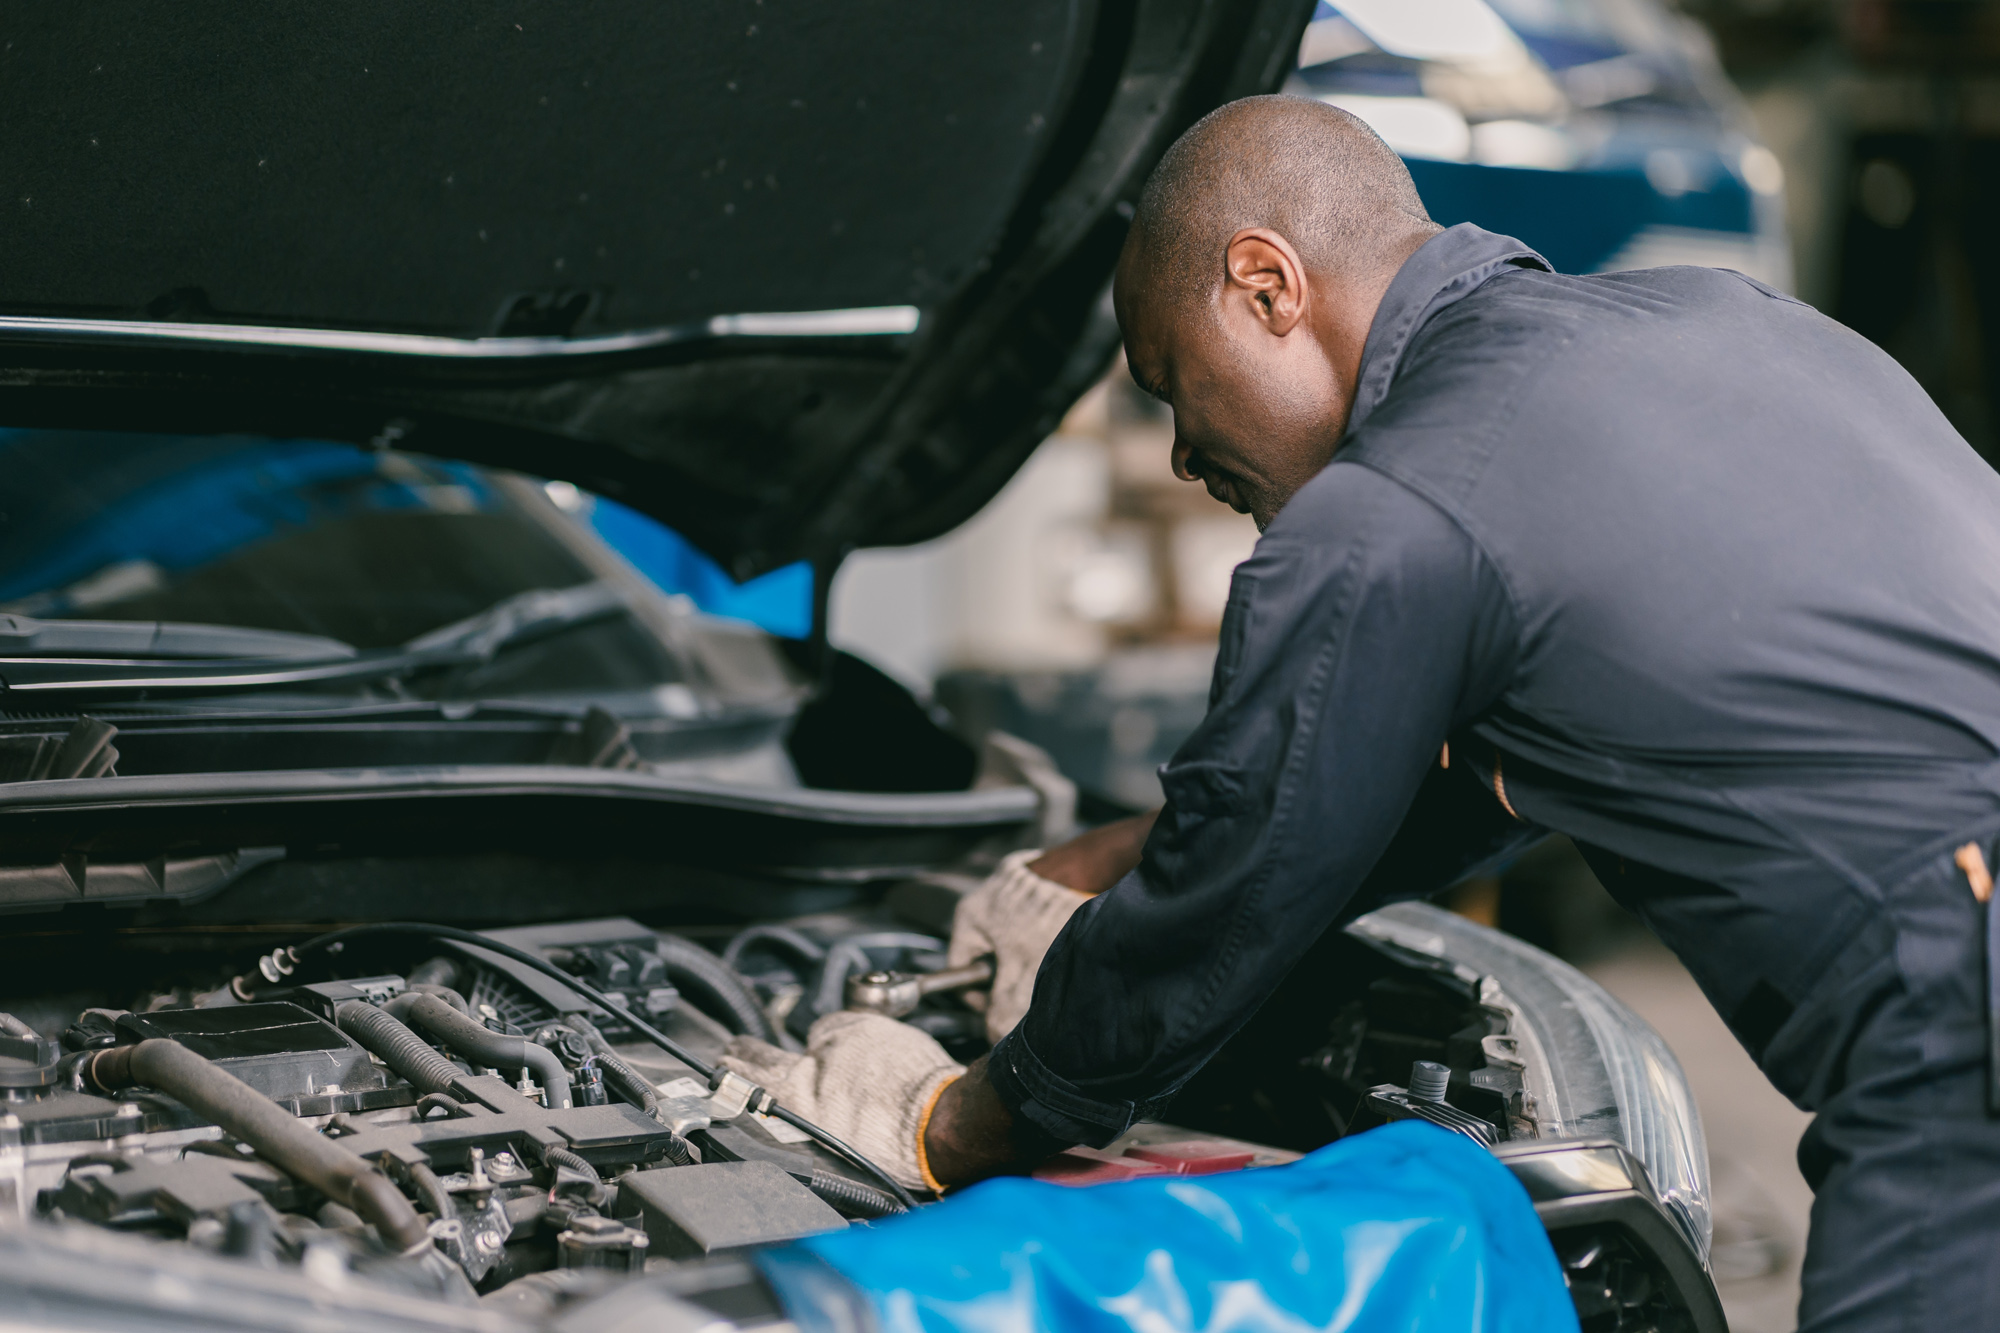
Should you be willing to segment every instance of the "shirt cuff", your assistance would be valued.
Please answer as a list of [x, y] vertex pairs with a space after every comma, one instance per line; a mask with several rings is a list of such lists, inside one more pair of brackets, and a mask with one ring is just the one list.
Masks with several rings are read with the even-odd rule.
[[1080, 1092], [1073, 1084], [1048, 1069], [1027, 1044], [1020, 1025], [1015, 1027], [993, 1048], [986, 1068], [989, 1080], [1008, 1109], [1063, 1143], [1104, 1147], [1138, 1121], [1153, 1118], [1163, 1111], [1171, 1093], [1143, 1102], [1098, 1100]]

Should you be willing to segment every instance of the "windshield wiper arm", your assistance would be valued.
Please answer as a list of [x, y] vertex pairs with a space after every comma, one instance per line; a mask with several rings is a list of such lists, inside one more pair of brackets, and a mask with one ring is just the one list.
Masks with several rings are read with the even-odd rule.
[[624, 612], [627, 604], [615, 588], [602, 582], [553, 591], [536, 590], [510, 597], [475, 616], [411, 640], [399, 649], [364, 654], [334, 640], [323, 641], [337, 652], [316, 657], [282, 657], [272, 653], [243, 658], [167, 661], [76, 655], [67, 658], [0, 656], [0, 698], [73, 694], [212, 693], [400, 677], [428, 669], [482, 664], [506, 647]]
[[62, 658], [324, 660], [357, 657], [358, 650], [340, 640], [296, 632], [214, 624], [128, 620], [46, 620], [11, 614], [0, 614], [0, 655]]
[[499, 649], [627, 611], [625, 597], [609, 582], [596, 581], [558, 590], [533, 590], [508, 597], [472, 617], [438, 628], [403, 644], [403, 651], [411, 654], [449, 652], [463, 654], [468, 661], [488, 661]]

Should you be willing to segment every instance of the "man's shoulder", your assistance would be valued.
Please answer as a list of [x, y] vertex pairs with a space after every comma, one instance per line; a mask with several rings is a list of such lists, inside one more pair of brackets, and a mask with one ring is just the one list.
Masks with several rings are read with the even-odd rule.
[[1342, 446], [1341, 454], [1394, 478], [1447, 512], [1462, 517], [1489, 466], [1504, 456], [1512, 468], [1565, 467], [1566, 451], [1550, 443], [1558, 438], [1598, 442], [1672, 434], [1673, 423], [1701, 412], [1698, 385], [1752, 395], [1778, 365], [1822, 356], [1828, 339], [1850, 336], [1804, 306], [1728, 270], [1665, 268], [1580, 277], [1521, 269], [1496, 276], [1431, 318], [1413, 338], [1384, 400]]
[[1823, 362], [1829, 350], [1867, 362], [1873, 351], [1865, 341], [1805, 305], [1735, 271], [1694, 267], [1671, 267], [1583, 276], [1520, 269], [1496, 276], [1433, 317], [1412, 339], [1386, 397], [1360, 432], [1374, 437], [1442, 432], [1460, 441], [1470, 428], [1487, 434], [1509, 420], [1531, 431], [1544, 416], [1571, 419], [1637, 411], [1646, 406], [1651, 389], [1668, 394], [1673, 377], [1656, 373], [1665, 361], [1699, 360], [1713, 378], [1753, 382], [1780, 364]]
[[1435, 315], [1414, 337], [1401, 369], [1405, 375], [1428, 358], [1472, 340], [1539, 351], [1574, 340], [1579, 333], [1617, 329], [1629, 334], [1672, 336], [1690, 326], [1718, 320], [1820, 318], [1807, 305], [1735, 270], [1688, 266], [1669, 267], [1574, 276], [1520, 267], [1498, 274]]

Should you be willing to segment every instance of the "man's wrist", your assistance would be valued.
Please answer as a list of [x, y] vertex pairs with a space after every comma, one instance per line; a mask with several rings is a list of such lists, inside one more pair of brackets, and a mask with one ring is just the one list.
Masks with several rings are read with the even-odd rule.
[[947, 1085], [937, 1098], [922, 1132], [923, 1158], [931, 1175], [946, 1186], [961, 1186], [995, 1175], [1024, 1174], [1050, 1155], [1068, 1146], [1010, 1112], [987, 1075], [987, 1057], [981, 1057], [970, 1066], [964, 1076]]

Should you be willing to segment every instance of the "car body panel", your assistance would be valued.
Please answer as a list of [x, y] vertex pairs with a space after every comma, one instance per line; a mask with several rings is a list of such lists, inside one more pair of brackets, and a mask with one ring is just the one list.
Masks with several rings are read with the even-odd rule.
[[1220, 101], [1277, 86], [1310, 8], [1299, 0], [1157, 0], [1139, 5], [1040, 2], [952, 11], [905, 5], [780, 15], [752, 4], [690, 9], [622, 3], [561, 15], [531, 3], [500, 10], [242, 14], [199, 3], [136, 17], [52, 11], [13, 38], [3, 99], [16, 133], [0, 153], [23, 201], [0, 225], [9, 252], [39, 256], [0, 279], [0, 411], [10, 422], [303, 433], [418, 448], [564, 478], [658, 516], [741, 576], [860, 545], [916, 541], [951, 528], [991, 496], [1104, 365], [1117, 336], [1102, 297], [1139, 185], [1179, 130]]

